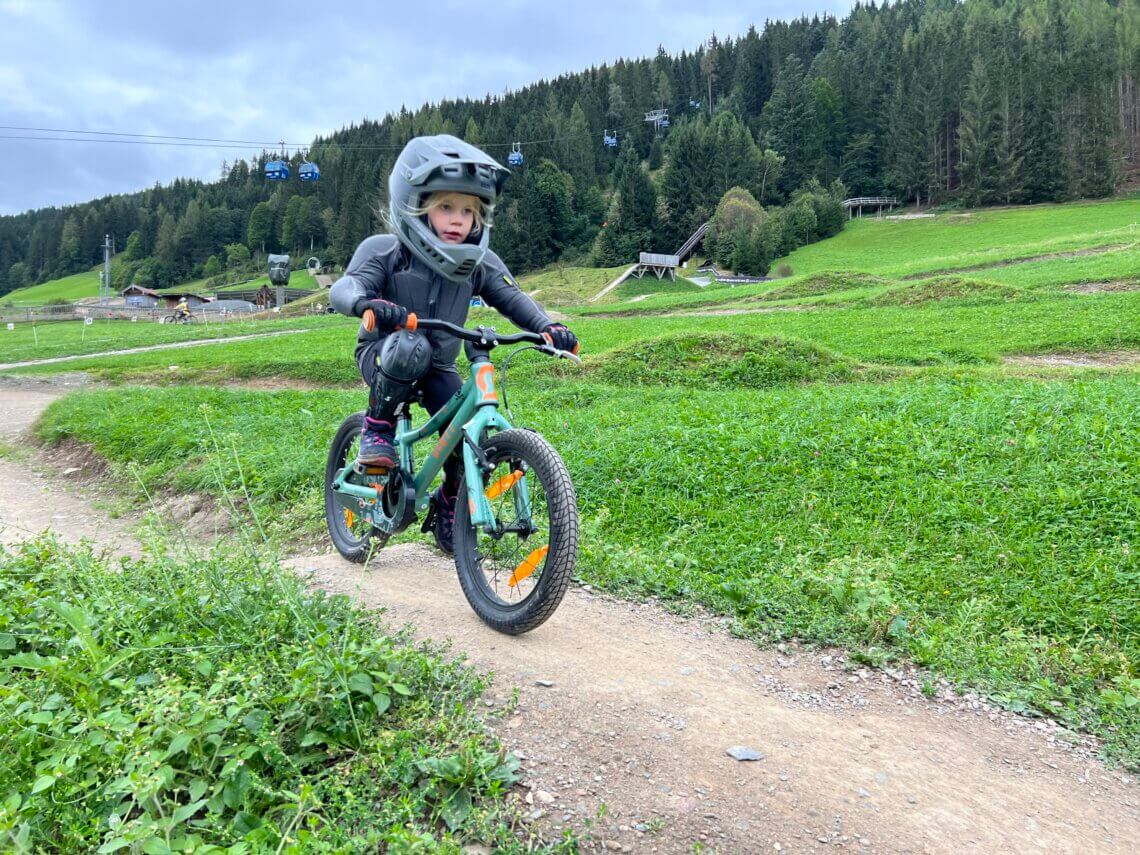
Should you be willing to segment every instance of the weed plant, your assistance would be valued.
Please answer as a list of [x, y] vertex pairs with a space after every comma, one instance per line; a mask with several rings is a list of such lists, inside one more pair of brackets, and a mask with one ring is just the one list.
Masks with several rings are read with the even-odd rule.
[[458, 851], [464, 841], [483, 841], [510, 851], [530, 850], [512, 834], [502, 799], [519, 763], [489, 739], [472, 709], [483, 684], [471, 671], [388, 630], [374, 613], [352, 606], [346, 597], [307, 591], [294, 575], [232, 550], [223, 558], [179, 560], [159, 555], [114, 566], [88, 550], [41, 539], [0, 555], [0, 847], [8, 851], [99, 852], [231, 852]]

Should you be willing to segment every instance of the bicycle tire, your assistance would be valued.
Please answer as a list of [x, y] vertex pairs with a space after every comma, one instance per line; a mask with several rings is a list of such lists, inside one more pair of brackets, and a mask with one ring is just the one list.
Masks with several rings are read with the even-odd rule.
[[[573, 574], [577, 559], [579, 530], [575, 491], [567, 468], [555, 449], [540, 435], [530, 430], [512, 429], [486, 438], [480, 443], [489, 461], [496, 466], [508, 461], [508, 470], [529, 472], [538, 478], [526, 477], [527, 488], [531, 493], [533, 516], [545, 515], [545, 532], [541, 527], [522, 536], [507, 533], [496, 540], [471, 524], [466, 492], [466, 479], [460, 484], [453, 537], [454, 556], [460, 583], [466, 598], [480, 619], [495, 630], [516, 636], [533, 630], [548, 619], [562, 600]], [[530, 561], [538, 551], [531, 548], [536, 544], [548, 548], [532, 572], [537, 579], [529, 593], [516, 602], [507, 601], [497, 593], [499, 573], [506, 571], [495, 567], [493, 580], [488, 580], [487, 557], [480, 549], [490, 544], [491, 551], [504, 539], [512, 537], [526, 548], [512, 553], [531, 552], [524, 561]], [[501, 483], [494, 472], [484, 477], [484, 486]], [[509, 585], [518, 573], [521, 563], [507, 580], [507, 588], [522, 586], [521, 580]], [[508, 506], [501, 506], [509, 514], [514, 508], [513, 497]], [[528, 542], [531, 535], [539, 535], [535, 542]]]
[[373, 539], [375, 532], [368, 524], [357, 525], [338, 501], [331, 488], [339, 470], [350, 464], [355, 457], [354, 447], [362, 430], [365, 413], [361, 411], [348, 416], [341, 424], [330, 445], [326, 464], [324, 488], [326, 526], [334, 546], [343, 557], [355, 563], [364, 563], [374, 550]]

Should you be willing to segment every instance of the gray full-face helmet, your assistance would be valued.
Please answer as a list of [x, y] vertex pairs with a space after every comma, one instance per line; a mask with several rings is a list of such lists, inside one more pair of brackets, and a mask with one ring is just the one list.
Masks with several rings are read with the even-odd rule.
[[[479, 149], [451, 135], [438, 135], [412, 139], [401, 152], [389, 177], [389, 215], [391, 227], [400, 241], [430, 268], [452, 281], [462, 282], [470, 275], [487, 251], [492, 208], [510, 171]], [[485, 202], [483, 227], [471, 233], [465, 242], [457, 244], [447, 243], [434, 233], [424, 217], [416, 214], [430, 193], [448, 191], [473, 195]]]

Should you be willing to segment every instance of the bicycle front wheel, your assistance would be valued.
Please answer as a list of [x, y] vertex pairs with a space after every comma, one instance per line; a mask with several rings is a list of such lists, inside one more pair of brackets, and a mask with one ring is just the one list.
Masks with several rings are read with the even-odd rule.
[[537, 433], [513, 428], [485, 439], [480, 443], [494, 469], [484, 474], [481, 486], [492, 507], [496, 523], [494, 535], [471, 523], [468, 505], [466, 478], [460, 487], [454, 529], [454, 555], [463, 592], [478, 616], [493, 629], [516, 636], [540, 626], [556, 609], [564, 595], [574, 571], [578, 549], [578, 518], [575, 493], [569, 473], [555, 449]]

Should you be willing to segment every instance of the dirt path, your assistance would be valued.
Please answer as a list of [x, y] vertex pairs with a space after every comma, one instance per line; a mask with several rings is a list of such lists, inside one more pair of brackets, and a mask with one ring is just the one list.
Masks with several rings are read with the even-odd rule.
[[[998, 711], [969, 695], [960, 699], [944, 687], [935, 699], [922, 696], [916, 675], [852, 669], [840, 654], [789, 647], [770, 651], [731, 637], [712, 619], [678, 619], [655, 605], [614, 601], [577, 587], [547, 624], [525, 638], [508, 638], [484, 628], [463, 600], [452, 565], [416, 542], [384, 549], [369, 569], [348, 564], [335, 555], [304, 556], [290, 562], [316, 584], [386, 609], [395, 622], [411, 621], [423, 635], [452, 641], [454, 650], [497, 676], [483, 703], [499, 734], [525, 761], [524, 807], [552, 837], [566, 826], [591, 834], [599, 850], [690, 853], [698, 843], [723, 852], [821, 851], [833, 847], [870, 852], [1131, 851], [1140, 835], [1140, 787], [1132, 776], [1106, 769], [1082, 746], [1068, 746], [1055, 726]], [[15, 477], [23, 487], [0, 489], [0, 521], [26, 520], [29, 498], [55, 503], [64, 494], [19, 463], [3, 461], [3, 484]], [[26, 427], [55, 392], [0, 386], [0, 416], [9, 435]], [[75, 516], [99, 516], [72, 496], [68, 514], [50, 524], [68, 535], [82, 533]], [[740, 763], [725, 752], [736, 745], [755, 749], [764, 759]], [[130, 537], [99, 524], [99, 542], [122, 542]]]
[[[126, 525], [108, 518], [106, 513], [94, 508], [89, 497], [66, 484], [69, 466], [61, 466], [62, 478], [57, 473], [45, 474], [40, 467], [30, 465], [25, 459], [0, 456], [0, 543], [7, 545], [50, 529], [67, 541], [74, 542], [86, 538], [116, 554], [139, 555], [137, 542]], [[0, 380], [0, 442], [10, 448], [26, 443], [26, 432], [45, 407], [68, 388], [53, 384], [12, 384]]]
[[310, 331], [307, 329], [297, 329], [262, 333], [178, 342], [85, 354], [58, 357], [9, 363], [0, 363], [0, 371], [80, 360], [161, 350], [174, 349], [263, 338], [297, 334]]

